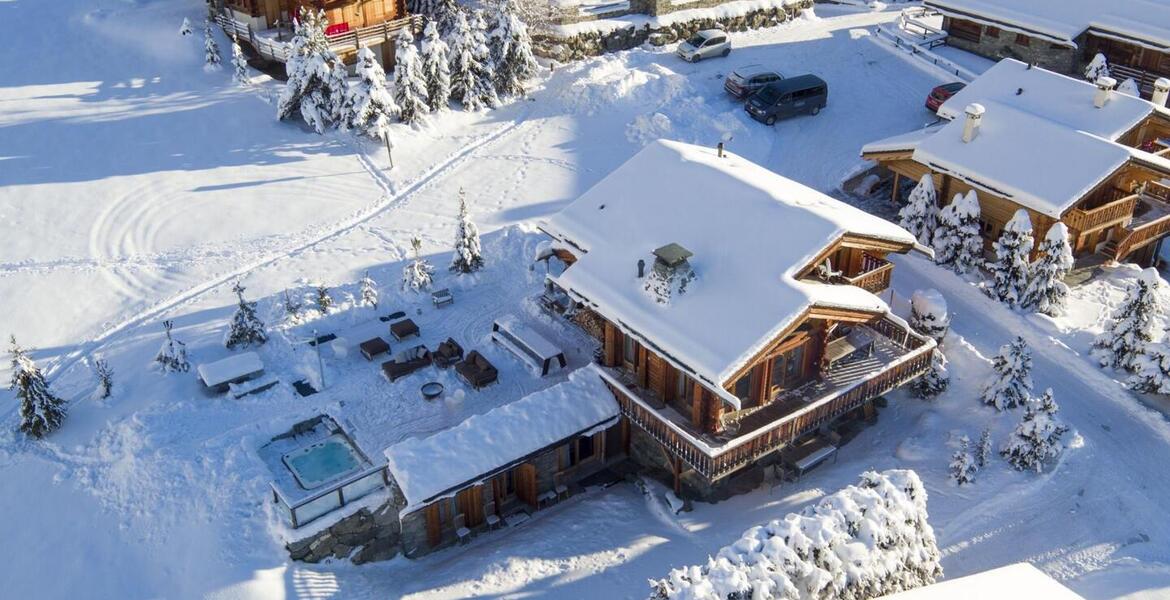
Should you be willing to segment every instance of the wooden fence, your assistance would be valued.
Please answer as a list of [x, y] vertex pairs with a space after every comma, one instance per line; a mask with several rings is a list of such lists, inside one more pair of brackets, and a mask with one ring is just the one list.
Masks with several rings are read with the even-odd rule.
[[1139, 198], [1138, 194], [1132, 194], [1090, 210], [1072, 209], [1062, 220], [1072, 229], [1084, 233], [1100, 227], [1120, 221], [1132, 216]]

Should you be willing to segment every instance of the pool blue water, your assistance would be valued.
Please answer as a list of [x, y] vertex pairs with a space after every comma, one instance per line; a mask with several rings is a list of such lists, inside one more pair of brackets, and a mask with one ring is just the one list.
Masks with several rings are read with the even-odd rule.
[[319, 445], [315, 445], [302, 451], [286, 456], [286, 462], [303, 486], [312, 487], [353, 471], [359, 466], [357, 459], [347, 444], [338, 440], [327, 440]]

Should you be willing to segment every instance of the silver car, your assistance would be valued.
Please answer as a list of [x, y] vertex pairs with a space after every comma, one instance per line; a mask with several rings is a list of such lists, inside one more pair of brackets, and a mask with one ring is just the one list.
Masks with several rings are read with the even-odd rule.
[[782, 80], [783, 76], [777, 71], [765, 67], [759, 64], [750, 64], [736, 68], [725, 78], [724, 89], [737, 99], [744, 99], [750, 96], [768, 84]]
[[698, 62], [703, 59], [719, 56], [727, 57], [731, 50], [731, 42], [726, 32], [718, 29], [712, 29], [698, 32], [689, 39], [679, 44], [677, 54], [683, 59], [693, 63]]

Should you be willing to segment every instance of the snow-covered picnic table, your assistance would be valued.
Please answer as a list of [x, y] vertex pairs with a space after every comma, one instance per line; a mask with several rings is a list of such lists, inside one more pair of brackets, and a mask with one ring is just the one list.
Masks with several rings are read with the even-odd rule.
[[875, 341], [874, 335], [867, 330], [856, 328], [846, 335], [828, 343], [825, 352], [825, 361], [830, 365], [840, 360], [848, 357], [861, 350], [871, 351]]
[[512, 316], [509, 315], [498, 319], [493, 323], [492, 332], [492, 339], [507, 348], [515, 354], [541, 371], [542, 376], [547, 375], [553, 360], [557, 360], [560, 367], [565, 368], [567, 362], [563, 351], [539, 334], [521, 323]]
[[241, 354], [235, 355], [210, 363], [201, 364], [197, 366], [197, 372], [204, 385], [218, 392], [227, 391], [228, 384], [243, 382], [263, 374], [264, 370], [262, 361], [255, 352], [246, 352]]

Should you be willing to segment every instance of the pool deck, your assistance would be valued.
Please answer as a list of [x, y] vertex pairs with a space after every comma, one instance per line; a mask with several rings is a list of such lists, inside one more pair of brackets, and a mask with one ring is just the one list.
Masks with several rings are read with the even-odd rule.
[[[295, 502], [308, 497], [330, 484], [374, 465], [331, 416], [326, 414], [321, 416], [321, 421], [309, 430], [294, 434], [290, 431], [274, 439], [259, 449], [259, 455], [272, 473], [273, 483], [288, 501]], [[301, 485], [296, 476], [284, 461], [284, 457], [308, 446], [326, 441], [339, 435], [348, 442], [358, 463], [358, 467], [325, 480], [313, 481], [311, 489]]]

